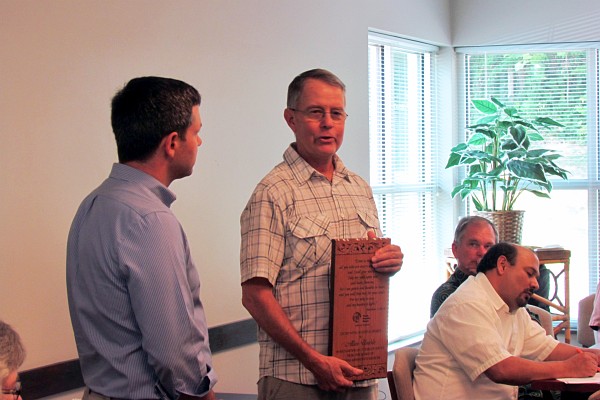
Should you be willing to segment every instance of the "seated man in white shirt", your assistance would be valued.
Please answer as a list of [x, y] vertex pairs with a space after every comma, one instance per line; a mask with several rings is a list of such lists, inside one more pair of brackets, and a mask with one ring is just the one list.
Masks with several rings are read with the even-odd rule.
[[545, 334], [544, 328], [532, 321], [524, 308], [532, 294], [538, 288], [539, 261], [532, 251], [523, 247], [506, 243], [500, 243], [491, 247], [478, 265], [476, 277], [471, 276], [443, 304], [428, 325], [416, 363], [414, 378], [415, 400], [454, 399], [517, 399], [517, 386], [539, 379], [566, 377], [588, 377], [597, 373], [599, 350], [583, 349], [560, 342]]

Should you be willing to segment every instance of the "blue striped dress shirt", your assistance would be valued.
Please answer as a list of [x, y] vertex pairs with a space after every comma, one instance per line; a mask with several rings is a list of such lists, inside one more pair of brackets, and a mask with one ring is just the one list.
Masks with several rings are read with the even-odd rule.
[[204, 310], [199, 296], [200, 282], [198, 273], [191, 256], [187, 238], [179, 222], [169, 207], [175, 199], [175, 194], [154, 178], [134, 168], [121, 164], [114, 164], [109, 177], [83, 201], [72, 223], [67, 246], [67, 285], [69, 308], [84, 380], [90, 389], [105, 396], [128, 399], [150, 399], [161, 398], [161, 392], [174, 399], [181, 393], [198, 396], [205, 395], [217, 380], [213, 369]]

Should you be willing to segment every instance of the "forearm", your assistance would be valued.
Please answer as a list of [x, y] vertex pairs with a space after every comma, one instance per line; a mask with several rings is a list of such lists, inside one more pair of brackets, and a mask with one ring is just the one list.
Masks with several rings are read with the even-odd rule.
[[544, 361], [558, 361], [567, 359], [571, 357], [584, 350], [580, 348], [567, 344], [563, 343], [558, 343], [554, 349], [548, 356]]
[[590, 351], [586, 351], [560, 342], [547, 358], [542, 362], [528, 360], [523, 358], [511, 356], [489, 368], [485, 373], [491, 380], [497, 383], [516, 385], [520, 385], [528, 383], [534, 380], [567, 377], [586, 377], [593, 376], [598, 370], [598, 352], [594, 350]]
[[512, 385], [521, 385], [529, 383], [534, 380], [547, 379], [562, 377], [573, 376], [572, 372], [565, 361], [554, 361], [538, 362], [512, 356], [496, 364], [485, 371], [486, 376], [496, 383]]
[[314, 376], [322, 390], [328, 390], [341, 391], [353, 385], [351, 378], [359, 375], [364, 371], [353, 367], [345, 361], [334, 357], [323, 355], [310, 346], [301, 336], [295, 328], [273, 295], [271, 286], [265, 278], [254, 278], [242, 284], [242, 303], [265, 332], [276, 342], [284, 348], [309, 370]]

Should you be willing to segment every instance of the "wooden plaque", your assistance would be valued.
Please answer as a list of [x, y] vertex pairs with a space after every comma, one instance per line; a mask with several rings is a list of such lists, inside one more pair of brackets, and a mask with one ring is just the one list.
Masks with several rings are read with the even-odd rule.
[[345, 239], [332, 241], [332, 267], [331, 271], [332, 283], [330, 343], [330, 354], [346, 361], [356, 368], [361, 368], [365, 372], [352, 380], [360, 380], [386, 377], [387, 367], [388, 343], [387, 331], [388, 327], [389, 276], [375, 272], [370, 261], [376, 250], [392, 242], [389, 238], [378, 238], [376, 239]]

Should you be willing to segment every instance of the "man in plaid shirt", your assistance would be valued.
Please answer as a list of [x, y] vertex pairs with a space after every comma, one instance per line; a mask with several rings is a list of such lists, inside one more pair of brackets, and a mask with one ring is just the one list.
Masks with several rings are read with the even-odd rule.
[[[331, 239], [375, 237], [381, 235], [377, 213], [370, 186], [360, 177], [347, 169], [336, 153], [342, 143], [346, 118], [345, 105], [345, 86], [336, 76], [325, 70], [317, 69], [304, 72], [293, 80], [288, 89], [288, 98], [284, 116], [296, 139], [283, 154], [284, 161], [278, 165], [258, 184], [241, 216], [241, 264], [242, 302], [259, 325], [260, 362], [259, 399], [377, 399], [376, 380], [352, 382], [351, 378], [363, 372], [343, 360], [329, 356]], [[403, 255], [400, 246], [388, 245], [377, 252], [372, 260], [373, 269], [391, 276], [401, 269]]]

